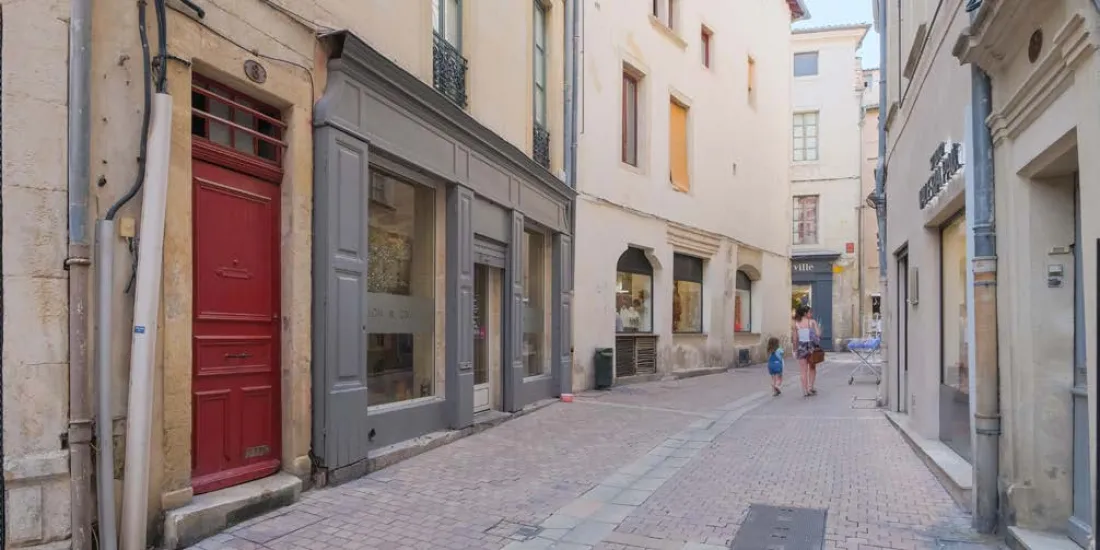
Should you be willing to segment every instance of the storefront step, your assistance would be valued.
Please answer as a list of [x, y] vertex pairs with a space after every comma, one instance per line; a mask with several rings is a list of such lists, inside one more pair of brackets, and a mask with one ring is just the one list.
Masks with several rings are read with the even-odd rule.
[[1007, 544], [1014, 550], [1083, 550], [1079, 546], [1063, 534], [1049, 533], [1025, 529], [1015, 526], [1009, 526], [1008, 531]]
[[165, 516], [163, 549], [170, 550], [186, 547], [234, 525], [297, 501], [302, 490], [302, 480], [288, 473], [280, 472], [274, 475], [240, 485], [196, 496], [185, 506], [166, 512]]
[[972, 466], [942, 442], [925, 438], [910, 427], [908, 415], [892, 412], [886, 412], [886, 417], [899, 432], [958, 504], [967, 511], [972, 512], [971, 494], [972, 490]]

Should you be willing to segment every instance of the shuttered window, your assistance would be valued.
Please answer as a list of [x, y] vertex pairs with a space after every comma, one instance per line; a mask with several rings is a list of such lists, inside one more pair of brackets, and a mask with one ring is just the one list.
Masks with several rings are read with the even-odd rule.
[[669, 138], [670, 150], [669, 154], [670, 160], [670, 180], [673, 187], [679, 191], [686, 192], [690, 190], [690, 182], [688, 156], [688, 108], [673, 99], [670, 103], [670, 121]]

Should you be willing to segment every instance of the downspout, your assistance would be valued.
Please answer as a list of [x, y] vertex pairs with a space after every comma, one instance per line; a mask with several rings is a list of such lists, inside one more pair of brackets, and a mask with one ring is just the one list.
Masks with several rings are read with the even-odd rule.
[[[888, 108], [887, 104], [888, 34], [888, 0], [878, 0], [880, 45], [878, 132], [878, 158], [875, 173], [876, 178], [874, 200], [878, 230], [879, 274], [879, 294], [884, 297], [888, 295], [887, 261], [886, 184], [887, 173], [886, 169], [887, 141], [886, 123]], [[882, 310], [887, 311], [889, 300], [882, 300]], [[885, 357], [887, 347], [885, 339], [881, 345]], [[888, 397], [880, 396], [880, 402], [888, 400]], [[895, 403], [893, 409], [900, 407], [900, 403]], [[899, 273], [899, 278], [906, 275]], [[884, 322], [884, 328], [888, 324]]]
[[[566, 33], [565, 50], [565, 88], [564, 86], [566, 149], [565, 161], [566, 183], [574, 192], [573, 204], [570, 210], [569, 229], [574, 243], [570, 248], [570, 266], [575, 274], [577, 242], [576, 227], [578, 197], [576, 180], [578, 153], [579, 67], [580, 37], [582, 0], [565, 0]], [[563, 335], [570, 343], [571, 365], [575, 363], [575, 353], [572, 334]], [[560, 391], [571, 392], [573, 387], [564, 388]], [[572, 375], [565, 377], [572, 383]], [[572, 293], [573, 288], [567, 290]]]
[[88, 366], [87, 347], [90, 252], [87, 226], [90, 185], [90, 88], [92, 11], [91, 0], [71, 0], [70, 11], [67, 127], [68, 250], [64, 268], [68, 271], [69, 351], [69, 419], [67, 438], [70, 454], [71, 502], [71, 547], [76, 550], [90, 550], [92, 546], [91, 438], [92, 434], [88, 394]]
[[863, 182], [862, 178], [865, 155], [863, 137], [863, 130], [865, 125], [867, 109], [863, 106], [863, 94], [859, 93], [860, 108], [859, 125], [859, 156], [858, 167], [859, 173], [856, 202], [857, 224], [857, 261], [858, 271], [857, 276], [858, 298], [858, 305], [856, 337], [865, 338], [863, 319], [865, 300], [864, 301], [865, 290], [864, 286], [865, 274], [864, 251], [864, 219]]
[[[993, 533], [997, 528], [999, 516], [999, 443], [1001, 431], [999, 404], [997, 297], [997, 251], [995, 217], [995, 186], [992, 137], [987, 123], [992, 105], [990, 76], [976, 64], [971, 63], [971, 88], [974, 184], [974, 212], [967, 215], [973, 215], [974, 247], [972, 265], [974, 281], [975, 341], [974, 451], [975, 503], [973, 525], [980, 533]], [[982, 2], [978, 0], [971, 0], [965, 7], [973, 21]]]

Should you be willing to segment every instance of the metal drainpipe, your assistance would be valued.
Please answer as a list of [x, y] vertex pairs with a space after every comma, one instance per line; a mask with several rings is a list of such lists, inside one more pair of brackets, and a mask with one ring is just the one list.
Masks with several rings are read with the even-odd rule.
[[[975, 410], [974, 415], [975, 447], [974, 451], [975, 503], [973, 522], [975, 529], [985, 534], [996, 531], [999, 519], [999, 444], [1001, 429], [999, 398], [997, 298], [997, 251], [995, 217], [995, 185], [992, 137], [986, 121], [991, 113], [992, 101], [990, 76], [973, 62], [971, 72], [972, 133], [974, 141], [974, 212], [967, 214], [973, 216], [974, 248], [972, 267], [974, 274], [975, 348]], [[982, 2], [973, 0], [965, 7], [973, 21]]]
[[69, 423], [67, 437], [70, 453], [72, 549], [85, 550], [92, 548], [92, 507], [90, 442], [92, 434], [88, 395], [88, 368], [87, 345], [90, 250], [87, 225], [90, 178], [90, 86], [92, 9], [91, 0], [72, 0], [70, 11], [68, 89], [67, 190], [68, 198], [68, 256], [65, 262], [69, 280]]
[[[880, 21], [879, 30], [880, 45], [878, 131], [878, 160], [875, 174], [876, 180], [874, 201], [878, 230], [879, 266], [879, 292], [882, 297], [888, 297], [887, 258], [886, 187], [886, 165], [887, 143], [886, 121], [888, 110], [887, 100], [888, 34], [888, 0], [878, 0]], [[880, 345], [884, 356], [887, 356], [888, 342], [885, 338]], [[887, 313], [889, 300], [884, 298], [881, 303], [881, 310]], [[888, 401], [890, 397], [880, 396], [880, 402]], [[892, 409], [899, 410], [900, 403], [894, 403]], [[884, 317], [884, 329], [888, 326]], [[906, 275], [899, 273], [899, 278]]]

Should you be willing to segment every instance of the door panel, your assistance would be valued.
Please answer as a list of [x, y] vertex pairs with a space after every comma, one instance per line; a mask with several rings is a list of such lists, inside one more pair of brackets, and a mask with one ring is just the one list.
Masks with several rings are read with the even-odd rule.
[[1086, 329], [1085, 325], [1083, 243], [1081, 230], [1079, 174], [1075, 174], [1075, 203], [1074, 288], [1074, 386], [1071, 391], [1073, 404], [1073, 488], [1072, 515], [1069, 522], [1068, 531], [1070, 538], [1083, 547], [1087, 547], [1087, 542], [1094, 526], [1090, 525], [1093, 519], [1091, 496], [1092, 487], [1089, 460], [1089, 452], [1087, 376]]
[[280, 453], [280, 393], [278, 323], [279, 318], [278, 187], [238, 173], [196, 160], [193, 165], [194, 296], [193, 357], [193, 489], [196, 495], [270, 475], [278, 469]]

